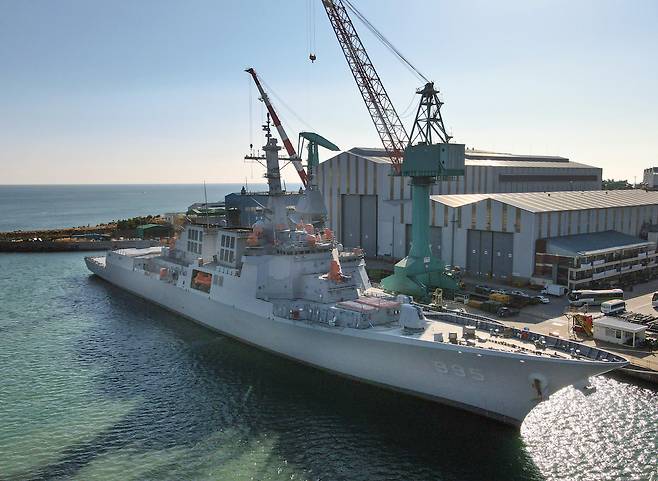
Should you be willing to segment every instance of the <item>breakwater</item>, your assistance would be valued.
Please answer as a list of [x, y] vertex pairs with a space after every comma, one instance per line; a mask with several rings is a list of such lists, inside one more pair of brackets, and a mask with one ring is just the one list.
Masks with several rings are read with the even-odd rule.
[[40, 240], [0, 241], [0, 252], [54, 252], [77, 251], [96, 251], [111, 250], [121, 248], [141, 248], [157, 246], [161, 242], [152, 240], [132, 239], [118, 239], [114, 240]]

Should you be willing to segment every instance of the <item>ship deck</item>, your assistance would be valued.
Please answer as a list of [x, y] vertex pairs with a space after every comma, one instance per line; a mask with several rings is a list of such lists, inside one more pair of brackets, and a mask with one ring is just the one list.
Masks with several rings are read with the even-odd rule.
[[[575, 350], [573, 354], [547, 346], [546, 340], [539, 339], [532, 341], [518, 337], [511, 337], [505, 334], [502, 326], [498, 329], [494, 329], [487, 331], [476, 329], [473, 336], [464, 336], [465, 326], [450, 323], [432, 319], [424, 331], [417, 336], [420, 340], [434, 341], [436, 335], [442, 336], [444, 342], [465, 346], [482, 348], [489, 350], [495, 350], [565, 359], [577, 358], [581, 354], [579, 349]], [[449, 340], [452, 334], [454, 341]]]
[[400, 328], [390, 330], [391, 334], [433, 342], [440, 342], [467, 347], [567, 360], [582, 360], [612, 362], [627, 362], [623, 358], [610, 352], [569, 340], [547, 335], [543, 335], [526, 329], [519, 329], [507, 326], [497, 321], [480, 316], [446, 311], [424, 312], [428, 320], [426, 327], [422, 331], [416, 332], [405, 331]]

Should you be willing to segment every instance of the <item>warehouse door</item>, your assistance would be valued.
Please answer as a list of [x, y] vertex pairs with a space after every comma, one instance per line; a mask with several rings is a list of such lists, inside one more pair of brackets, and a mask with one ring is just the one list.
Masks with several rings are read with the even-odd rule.
[[512, 279], [513, 265], [513, 233], [494, 232], [493, 235], [493, 247], [492, 251], [493, 255], [492, 268], [492, 277], [499, 279], [508, 281]]
[[361, 218], [360, 195], [341, 195], [341, 241], [345, 247], [359, 247], [361, 240]]
[[479, 254], [480, 250], [480, 231], [476, 230], [469, 230], [467, 232], [467, 245], [466, 268], [470, 275], [476, 276], [480, 276], [480, 268], [479, 264], [480, 258]]
[[441, 227], [430, 226], [429, 231], [429, 239], [431, 251], [432, 255], [438, 259], [442, 259], [441, 254]]
[[489, 231], [467, 230], [467, 246], [466, 269], [471, 275], [480, 276], [491, 277], [493, 272], [493, 243], [494, 233]]
[[480, 231], [480, 258], [479, 265], [481, 274], [479, 275], [490, 277], [492, 274], [492, 257], [493, 233], [489, 231]]
[[405, 255], [408, 255], [411, 249], [412, 237], [412, 225], [410, 224], [405, 224]]
[[377, 255], [377, 196], [373, 195], [360, 195], [360, 218], [361, 222], [360, 229], [360, 246], [364, 249], [366, 256], [373, 257]]

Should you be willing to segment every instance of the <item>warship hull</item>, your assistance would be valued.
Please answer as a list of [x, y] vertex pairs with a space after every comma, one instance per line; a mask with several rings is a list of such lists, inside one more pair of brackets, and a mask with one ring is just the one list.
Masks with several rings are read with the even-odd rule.
[[[240, 288], [239, 280], [221, 290], [221, 297], [162, 281], [157, 275], [106, 263], [105, 258], [87, 257], [85, 261], [89, 269], [105, 281], [174, 312], [215, 331], [281, 356], [349, 378], [465, 409], [517, 427], [537, 404], [565, 386], [585, 384], [589, 377], [620, 367], [613, 363], [575, 359], [556, 359], [523, 354], [405, 338], [398, 328], [381, 326], [375, 329], [348, 329], [275, 316], [270, 302], [253, 298], [248, 289]], [[539, 395], [532, 379], [543, 379], [543, 389]]]

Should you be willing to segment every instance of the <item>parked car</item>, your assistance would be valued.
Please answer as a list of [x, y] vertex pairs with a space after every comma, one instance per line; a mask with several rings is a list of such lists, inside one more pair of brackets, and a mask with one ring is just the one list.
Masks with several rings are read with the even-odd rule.
[[520, 311], [517, 309], [515, 309], [507, 307], [500, 307], [497, 312], [498, 317], [509, 317], [513, 316], [518, 315]]
[[539, 303], [546, 304], [550, 303], [550, 299], [546, 296], [540, 295], [536, 296], [534, 296], [533, 299], [537, 300]]

